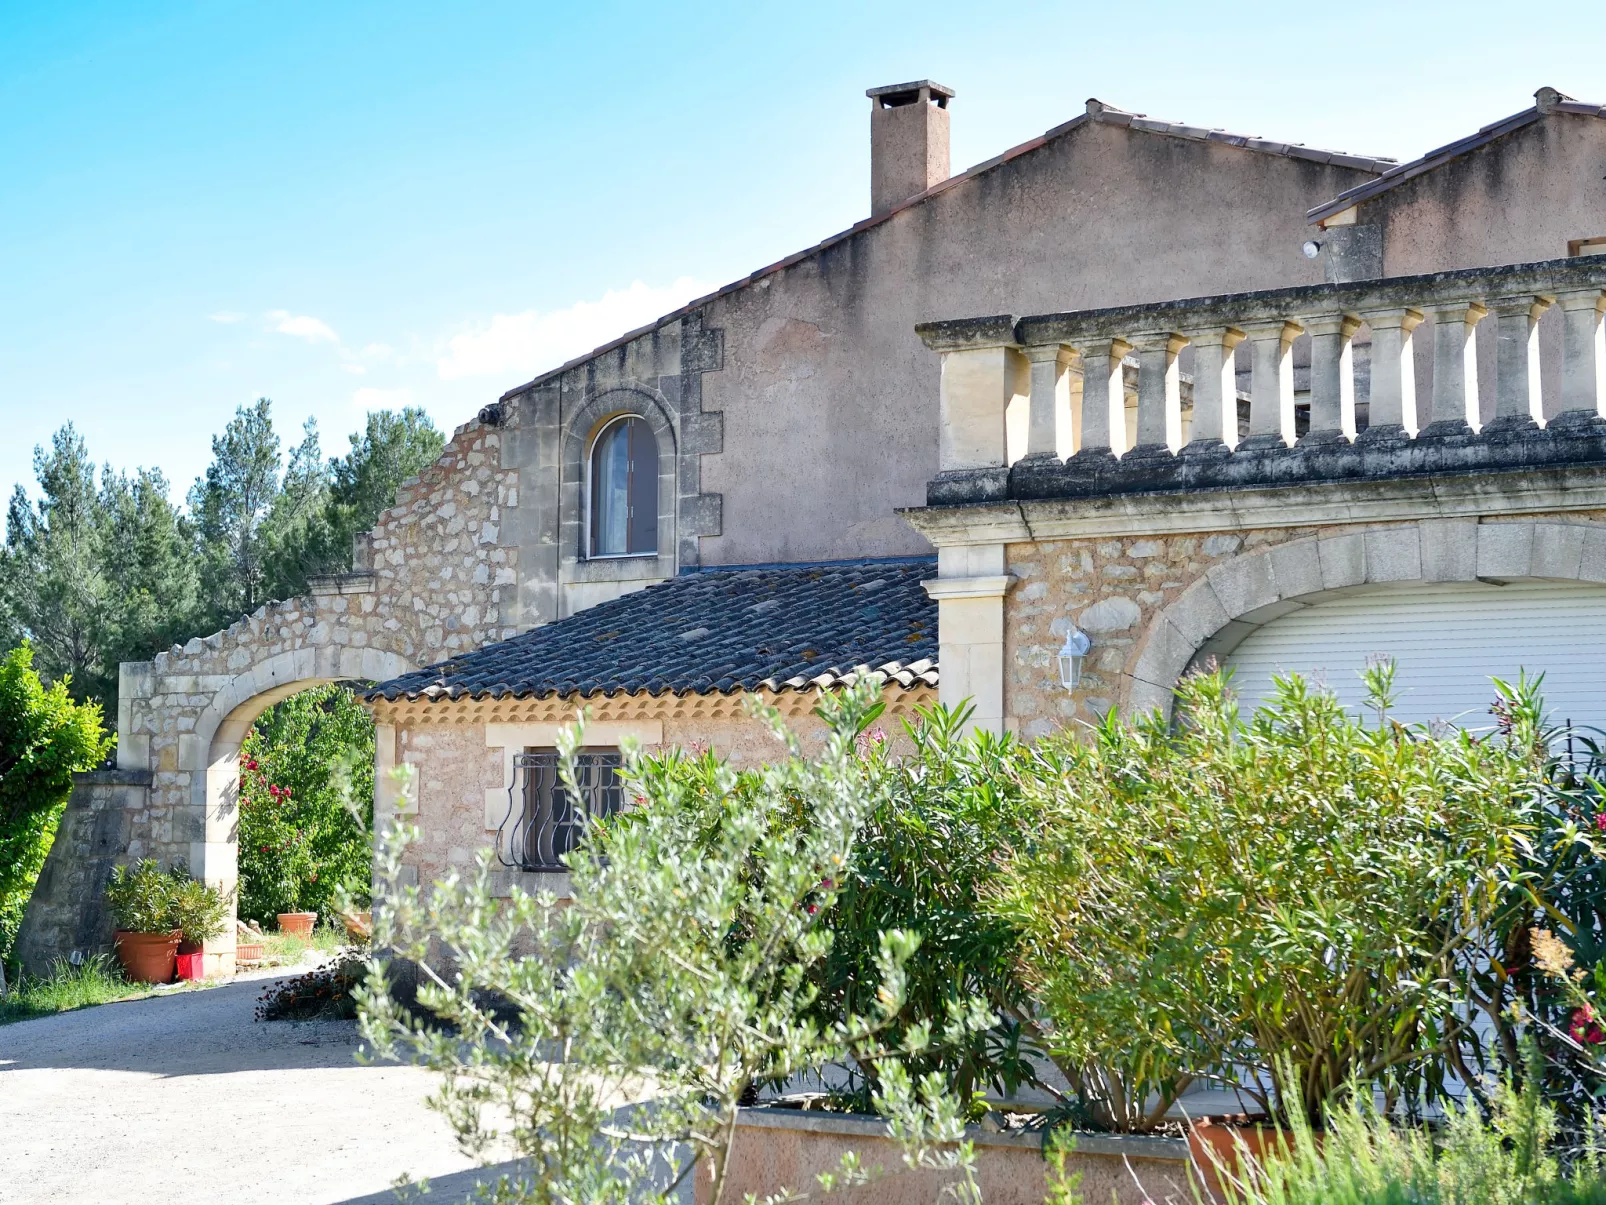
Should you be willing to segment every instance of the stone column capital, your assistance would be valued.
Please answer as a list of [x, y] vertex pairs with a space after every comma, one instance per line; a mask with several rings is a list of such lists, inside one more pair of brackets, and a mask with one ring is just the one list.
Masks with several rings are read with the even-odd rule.
[[1593, 308], [1598, 312], [1606, 311], [1606, 293], [1597, 286], [1587, 288], [1559, 291], [1556, 295], [1556, 302], [1562, 310], [1570, 312], [1587, 311]]
[[1382, 329], [1397, 329], [1407, 336], [1424, 321], [1423, 311], [1410, 307], [1388, 307], [1361, 311], [1359, 317], [1375, 331]]
[[1078, 350], [1070, 345], [1061, 343], [1051, 343], [1047, 344], [1026, 345], [1021, 348], [1022, 355], [1032, 364], [1056, 362], [1063, 366], [1069, 366], [1079, 358]]
[[1525, 316], [1531, 321], [1535, 321], [1555, 303], [1556, 299], [1552, 296], [1524, 293], [1492, 298], [1487, 303], [1488, 311], [1498, 318], [1521, 316]]
[[1141, 354], [1146, 352], [1150, 353], [1163, 352], [1171, 356], [1178, 354], [1189, 342], [1186, 336], [1170, 331], [1146, 332], [1134, 334], [1129, 341], [1132, 348]]
[[1242, 328], [1247, 339], [1253, 342], [1264, 342], [1276, 339], [1286, 346], [1301, 334], [1304, 328], [1299, 322], [1291, 319], [1278, 319], [1262, 322], [1244, 324]]
[[1203, 347], [1220, 347], [1228, 351], [1233, 349], [1247, 337], [1244, 331], [1236, 327], [1213, 326], [1199, 329], [1185, 329], [1178, 333], [1196, 348]]
[[1314, 337], [1335, 335], [1346, 340], [1351, 339], [1361, 324], [1361, 320], [1352, 314], [1333, 314], [1302, 318], [1300, 322], [1306, 333]]
[[1473, 300], [1463, 300], [1423, 306], [1421, 311], [1439, 325], [1446, 325], [1460, 322], [1469, 327], [1474, 326], [1488, 314], [1488, 308], [1480, 302]]

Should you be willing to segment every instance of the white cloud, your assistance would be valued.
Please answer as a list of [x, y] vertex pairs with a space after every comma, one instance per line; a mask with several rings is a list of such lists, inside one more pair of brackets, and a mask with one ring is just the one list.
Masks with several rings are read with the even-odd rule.
[[362, 375], [366, 374], [367, 368], [360, 363], [347, 362], [342, 364], [343, 369], [350, 374], [355, 375]]
[[364, 413], [374, 410], [402, 409], [413, 404], [413, 393], [410, 388], [384, 389], [372, 387], [362, 387], [355, 391], [352, 399], [354, 408]]
[[653, 288], [638, 280], [627, 289], [607, 291], [599, 301], [581, 301], [563, 310], [495, 315], [486, 327], [458, 334], [448, 341], [446, 354], [437, 360], [439, 376], [447, 380], [486, 375], [530, 376], [573, 359], [710, 291], [708, 284], [684, 276], [666, 287]]
[[314, 317], [303, 315], [294, 315], [282, 310], [268, 312], [267, 318], [275, 324], [274, 329], [281, 333], [304, 339], [310, 342], [327, 342], [338, 343], [339, 339], [335, 332], [324, 322]]
[[246, 316], [245, 314], [231, 311], [222, 311], [209, 316], [209, 320], [221, 324], [233, 324], [242, 321]]

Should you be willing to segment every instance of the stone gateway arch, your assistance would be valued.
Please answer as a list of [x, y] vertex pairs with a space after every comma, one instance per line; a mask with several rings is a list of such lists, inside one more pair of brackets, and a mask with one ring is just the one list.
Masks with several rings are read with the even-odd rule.
[[[74, 790], [18, 936], [17, 953], [27, 971], [42, 974], [56, 957], [77, 958], [110, 949], [112, 933], [101, 896], [113, 866], [143, 856], [186, 865], [193, 874], [225, 890], [236, 885], [238, 752], [252, 724], [268, 706], [296, 692], [331, 681], [384, 681], [436, 660], [515, 634], [517, 547], [501, 543], [507, 508], [516, 506], [519, 470], [504, 468], [502, 414], [494, 411], [457, 431], [436, 462], [404, 486], [371, 532], [359, 537], [354, 572], [313, 580], [308, 596], [268, 604], [226, 629], [159, 654], [151, 661], [121, 665], [116, 768], [76, 776]], [[232, 972], [235, 946], [233, 929], [205, 949], [207, 974]]]

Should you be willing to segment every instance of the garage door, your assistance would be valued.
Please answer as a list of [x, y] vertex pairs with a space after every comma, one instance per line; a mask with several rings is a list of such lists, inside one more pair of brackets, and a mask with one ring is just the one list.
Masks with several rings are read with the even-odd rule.
[[1410, 721], [1449, 720], [1477, 729], [1490, 725], [1491, 676], [1514, 681], [1520, 669], [1544, 673], [1543, 695], [1551, 718], [1606, 728], [1606, 586], [1581, 583], [1528, 581], [1500, 586], [1482, 583], [1416, 584], [1382, 588], [1323, 601], [1272, 621], [1253, 632], [1227, 657], [1237, 692], [1246, 703], [1258, 703], [1271, 695], [1273, 674], [1295, 670], [1325, 682], [1349, 708], [1362, 708], [1364, 693], [1358, 674], [1372, 654], [1389, 654], [1397, 662], [1398, 719]]

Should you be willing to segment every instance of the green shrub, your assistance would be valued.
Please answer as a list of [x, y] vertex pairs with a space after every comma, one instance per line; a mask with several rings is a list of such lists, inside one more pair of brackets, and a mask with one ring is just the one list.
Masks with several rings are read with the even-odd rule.
[[202, 882], [192, 879], [180, 865], [164, 872], [154, 859], [143, 859], [132, 865], [114, 867], [105, 890], [105, 900], [117, 928], [128, 932], [162, 933], [178, 930], [183, 942], [199, 944], [225, 932], [229, 919], [229, 896]]
[[239, 909], [241, 917], [270, 925], [279, 913], [305, 911], [334, 916], [336, 894], [345, 889], [359, 910], [366, 910], [370, 896], [374, 738], [372, 719], [345, 687], [333, 684], [305, 691], [268, 708], [245, 739], [240, 756]]
[[172, 875], [163, 871], [154, 859], [143, 859], [133, 865], [115, 867], [105, 889], [105, 900], [115, 925], [120, 930], [141, 933], [163, 933], [177, 928], [174, 912], [174, 881]]
[[[518, 1160], [494, 1192], [498, 1202], [666, 1205], [672, 1178], [684, 1182], [694, 1158], [704, 1161], [713, 1200], [723, 1187], [737, 1110], [754, 1087], [850, 1058], [877, 1065], [877, 1107], [888, 1116], [907, 1163], [950, 1173], [945, 1199], [980, 1203], [960, 1107], [934, 1075], [915, 1082], [903, 1060], [920, 1055], [937, 1026], [914, 1027], [893, 1047], [884, 1040], [901, 1007], [914, 938], [894, 931], [881, 936], [872, 1007], [825, 1028], [810, 1019], [813, 973], [832, 947], [824, 919], [835, 904], [864, 819], [882, 802], [883, 779], [865, 775], [854, 743], [879, 708], [873, 686], [863, 684], [821, 704], [830, 734], [824, 753], [805, 760], [792, 737], [787, 757], [748, 776], [710, 759], [626, 757], [625, 782], [638, 803], [629, 819], [568, 855], [573, 903], [514, 892], [503, 901], [491, 894], [491, 859], [483, 855], [472, 883], [452, 875], [422, 889], [399, 886], [401, 853], [417, 830], [398, 828], [383, 841], [373, 947], [413, 961], [420, 982], [416, 1003], [449, 1029], [424, 1022], [393, 999], [385, 957], [376, 954], [358, 996], [363, 1037], [378, 1056], [411, 1056], [443, 1076], [430, 1104], [447, 1115], [465, 1152]], [[950, 1042], [989, 1021], [985, 1008], [971, 1003], [942, 1019]], [[872, 1172], [851, 1157], [826, 1180], [861, 1184]], [[560, 739], [570, 789], [579, 734], [571, 730]], [[618, 1100], [648, 1102], [618, 1110]]]
[[[1179, 686], [1177, 726], [1153, 716], [1129, 725], [1112, 716], [1084, 742], [1065, 736], [1041, 744], [1022, 782], [1040, 817], [994, 888], [993, 905], [1020, 929], [1023, 974], [1052, 1026], [1049, 1046], [1095, 1124], [1127, 1129], [1151, 1128], [1181, 1092], [1199, 1078], [1233, 1085], [1272, 1115], [1301, 1099], [1317, 1118], [1353, 1082], [1380, 1083], [1391, 1098], [1419, 1099], [1447, 1058], [1447, 1023], [1464, 1002], [1455, 978], [1459, 958], [1482, 944], [1500, 917], [1535, 818], [1538, 777], [1534, 732], [1524, 729], [1483, 741], [1458, 730], [1439, 736], [1386, 721], [1365, 727], [1331, 696], [1294, 677], [1279, 681], [1273, 701], [1244, 722], [1221, 674], [1194, 676]], [[1380, 666], [1369, 673], [1375, 699], [1384, 708], [1391, 670]]]
[[179, 929], [183, 943], [198, 945], [219, 936], [225, 932], [231, 919], [229, 897], [212, 886], [184, 875], [176, 876], [172, 890], [171, 915], [174, 927]]
[[112, 749], [115, 739], [103, 732], [100, 705], [76, 703], [69, 695], [66, 677], [46, 687], [32, 668], [33, 650], [25, 644], [0, 656], [0, 959], [7, 958], [70, 793], [73, 773], [94, 769]]

